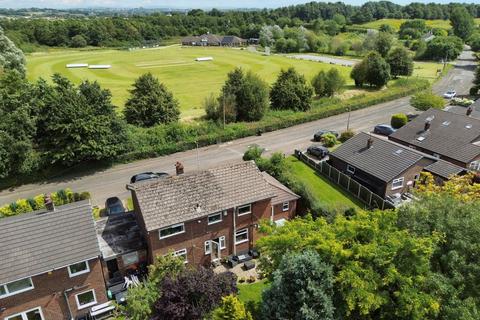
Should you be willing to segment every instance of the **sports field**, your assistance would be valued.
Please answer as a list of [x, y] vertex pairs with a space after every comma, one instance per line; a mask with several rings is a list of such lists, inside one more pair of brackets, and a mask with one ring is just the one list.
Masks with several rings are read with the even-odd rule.
[[[332, 65], [315, 62], [297, 60], [275, 55], [267, 56], [246, 50], [227, 48], [192, 48], [175, 46], [147, 49], [132, 51], [106, 50], [81, 51], [75, 50], [53, 51], [28, 55], [28, 77], [33, 80], [39, 77], [48, 77], [54, 73], [60, 73], [77, 83], [86, 79], [99, 81], [102, 86], [111, 90], [114, 103], [121, 108], [129, 95], [128, 91], [135, 79], [144, 73], [151, 72], [172, 91], [181, 104], [182, 117], [187, 118], [194, 117], [204, 114], [202, 105], [204, 98], [213, 93], [217, 94], [225, 81], [227, 73], [238, 66], [255, 72], [268, 82], [272, 83], [281, 69], [293, 66], [301, 73], [305, 75], [308, 81], [318, 72], [323, 69], [330, 69]], [[105, 64], [113, 65], [111, 69], [94, 70], [85, 68], [67, 69], [65, 65], [72, 63]], [[350, 68], [335, 65], [348, 80]], [[213, 57], [214, 61], [196, 62], [197, 57]]]

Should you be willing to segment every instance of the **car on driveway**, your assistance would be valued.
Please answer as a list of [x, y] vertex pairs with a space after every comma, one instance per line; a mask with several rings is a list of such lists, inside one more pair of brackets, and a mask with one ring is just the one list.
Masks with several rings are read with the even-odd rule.
[[447, 99], [454, 99], [452, 98], [456, 97], [456, 91], [454, 90], [449, 90], [443, 94], [443, 97]]
[[308, 146], [307, 153], [318, 158], [319, 159], [321, 159], [325, 157], [329, 154], [329, 150], [326, 147], [318, 145], [313, 145], [309, 147]]
[[373, 131], [376, 135], [377, 134], [388, 136], [395, 132], [396, 130], [389, 125], [385, 124], [382, 124], [375, 126]]
[[149, 180], [152, 179], [156, 179], [166, 177], [170, 176], [168, 175], [170, 174], [163, 172], [156, 172], [158, 173], [150, 172], [146, 172], [142, 173], [132, 176], [130, 180], [130, 183], [135, 183], [141, 181]]
[[105, 205], [106, 212], [107, 216], [115, 215], [125, 213], [125, 208], [121, 200], [117, 197], [111, 197], [106, 200]]
[[335, 131], [331, 130], [318, 130], [314, 135], [313, 140], [317, 142], [320, 141], [321, 141], [322, 136], [325, 134], [333, 134], [337, 138], [339, 137], [339, 133]]

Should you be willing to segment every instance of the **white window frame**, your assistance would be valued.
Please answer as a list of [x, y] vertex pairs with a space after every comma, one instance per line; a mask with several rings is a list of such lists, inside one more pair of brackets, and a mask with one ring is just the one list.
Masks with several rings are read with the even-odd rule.
[[[248, 205], [239, 206], [237, 209], [237, 216], [242, 216], [247, 215], [252, 213], [252, 204], [246, 204]], [[244, 213], [240, 214], [240, 209], [244, 208], [248, 207], [249, 207], [249, 211]]]
[[26, 314], [33, 311], [38, 310], [41, 318], [43, 320], [45, 320], [45, 318], [43, 315], [43, 313], [41, 307], [36, 307], [22, 312], [5, 317], [4, 319], [7, 320], [11, 319], [15, 317], [21, 316], [23, 320], [27, 320], [27, 316]]
[[346, 171], [351, 174], [355, 174], [356, 167], [355, 169], [355, 167], [348, 164], [347, 163]]
[[[135, 264], [139, 262], [139, 256], [138, 251], [134, 251], [122, 255], [122, 262], [124, 266], [129, 266]], [[126, 264], [124, 258], [126, 255], [129, 260], [134, 254], [136, 259], [136, 261], [131, 263]]]
[[472, 161], [469, 165], [469, 169], [476, 171], [480, 171], [480, 160], [475, 160], [477, 161]]
[[[222, 212], [218, 212], [210, 215], [208, 215], [207, 220], [208, 225], [211, 225], [222, 222], [223, 220], [223, 214]], [[220, 216], [220, 219], [213, 222], [211, 222], [209, 221], [210, 217], [214, 217], [212, 216]]]
[[182, 248], [184, 249], [177, 250], [173, 252], [173, 256], [176, 257], [181, 256], [185, 256], [184, 262], [185, 264], [188, 263], [188, 255], [187, 257], [188, 252], [186, 248]]
[[[249, 240], [249, 232], [248, 228], [244, 228], [244, 229], [239, 230], [235, 232], [235, 245], [236, 245], [250, 241]], [[243, 240], [239, 241], [237, 241], [237, 238], [239, 234], [246, 234], [247, 236], [247, 238]]]
[[[31, 277], [27, 278], [25, 278], [13, 281], [0, 285], [2, 287], [3, 287], [6, 294], [2, 295], [0, 295], [0, 299], [12, 296], [18, 294], [28, 291], [32, 290], [35, 288]], [[7, 285], [15, 282], [25, 280], [25, 279], [29, 279], [31, 286], [32, 287], [30, 287], [13, 292], [9, 292]]]
[[287, 202], [283, 202], [282, 207], [282, 212], [285, 212], [289, 210], [290, 208], [288, 200]]
[[[159, 229], [159, 239], [163, 239], [178, 235], [184, 233], [185, 233], [185, 224], [183, 223], [179, 223], [170, 226]], [[178, 232], [164, 236], [161, 236], [161, 231], [177, 227], [179, 226], [182, 226], [182, 231], [180, 232]]]
[[204, 242], [204, 247], [205, 255], [207, 255], [211, 254], [211, 245], [210, 240], [208, 240]]
[[[226, 238], [225, 236], [221, 236], [220, 238], [219, 236], [219, 242], [220, 248], [221, 250], [226, 249]], [[223, 241], [223, 246], [222, 244]]]
[[[75, 298], [78, 310], [84, 309], [95, 305], [97, 304], [97, 301], [95, 291], [94, 289], [91, 289], [87, 290], [77, 294], [75, 294]], [[81, 306], [78, 298], [78, 296], [89, 292], [92, 292], [93, 294], [94, 301], [86, 304]]]
[[[84, 274], [91, 272], [90, 271], [90, 269], [88, 260], [84, 260], [86, 261], [80, 261], [80, 262], [69, 265], [67, 268], [69, 275], [70, 278]], [[86, 269], [75, 273], [71, 271], [70, 267], [76, 264], [80, 264], [81, 263], [85, 263], [86, 267]]]
[[[402, 177], [392, 180], [392, 185], [391, 190], [394, 190], [398, 189], [403, 188], [404, 184], [404, 179], [405, 181], [404, 177]], [[401, 180], [401, 185], [399, 186], [395, 186], [395, 182], [396, 183], [400, 182]]]

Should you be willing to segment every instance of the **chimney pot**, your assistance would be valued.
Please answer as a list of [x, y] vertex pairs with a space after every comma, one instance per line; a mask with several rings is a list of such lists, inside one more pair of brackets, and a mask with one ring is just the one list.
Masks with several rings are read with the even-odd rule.
[[369, 137], [367, 141], [367, 148], [369, 149], [371, 148], [373, 144], [373, 140], [372, 137]]
[[469, 106], [466, 112], [466, 115], [469, 116], [470, 116], [473, 111], [473, 110], [472, 106]]
[[427, 120], [426, 122], [425, 120], [424, 131], [428, 131], [429, 130], [431, 126], [431, 122]]
[[45, 194], [44, 197], [44, 201], [45, 207], [47, 210], [48, 211], [55, 211], [55, 208], [54, 203], [52, 199], [50, 194]]
[[180, 175], [184, 173], [184, 167], [182, 163], [181, 165], [181, 163], [177, 161], [175, 165], [176, 171], [176, 175]]

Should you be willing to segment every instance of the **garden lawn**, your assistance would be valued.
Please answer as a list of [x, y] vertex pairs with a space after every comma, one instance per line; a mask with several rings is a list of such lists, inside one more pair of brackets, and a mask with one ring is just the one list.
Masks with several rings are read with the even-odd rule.
[[[354, 83], [348, 78], [351, 68], [315, 62], [291, 59], [278, 55], [264, 56], [259, 53], [232, 48], [216, 48], [182, 47], [178, 45], [163, 47], [130, 51], [124, 50], [53, 50], [46, 52], [39, 52], [27, 55], [27, 77], [32, 80], [42, 77], [47, 78], [56, 73], [60, 73], [74, 82], [79, 83], [83, 80], [96, 80], [104, 87], [111, 90], [114, 104], [122, 108], [129, 95], [128, 91], [136, 78], [145, 73], [150, 72], [159, 78], [173, 93], [175, 97], [179, 100], [183, 118], [196, 117], [205, 114], [202, 106], [204, 99], [212, 93], [218, 94], [227, 77], [227, 73], [238, 66], [248, 70], [252, 70], [269, 83], [273, 83], [281, 69], [294, 67], [309, 80], [322, 69], [337, 68], [348, 81], [348, 85]], [[66, 63], [110, 64], [113, 68], [94, 70], [85, 68], [67, 69]], [[199, 62], [193, 61], [198, 57], [213, 57], [214, 61]]]
[[245, 305], [249, 302], [259, 303], [262, 299], [262, 294], [263, 290], [269, 287], [270, 283], [265, 279], [252, 283], [245, 283], [237, 285], [238, 289], [238, 297]]
[[313, 194], [317, 201], [330, 208], [355, 208], [360, 210], [364, 207], [360, 201], [352, 197], [345, 191], [338, 186], [329, 181], [328, 179], [318, 174], [311, 168], [301, 161], [292, 156], [287, 158], [293, 178], [305, 184]]

